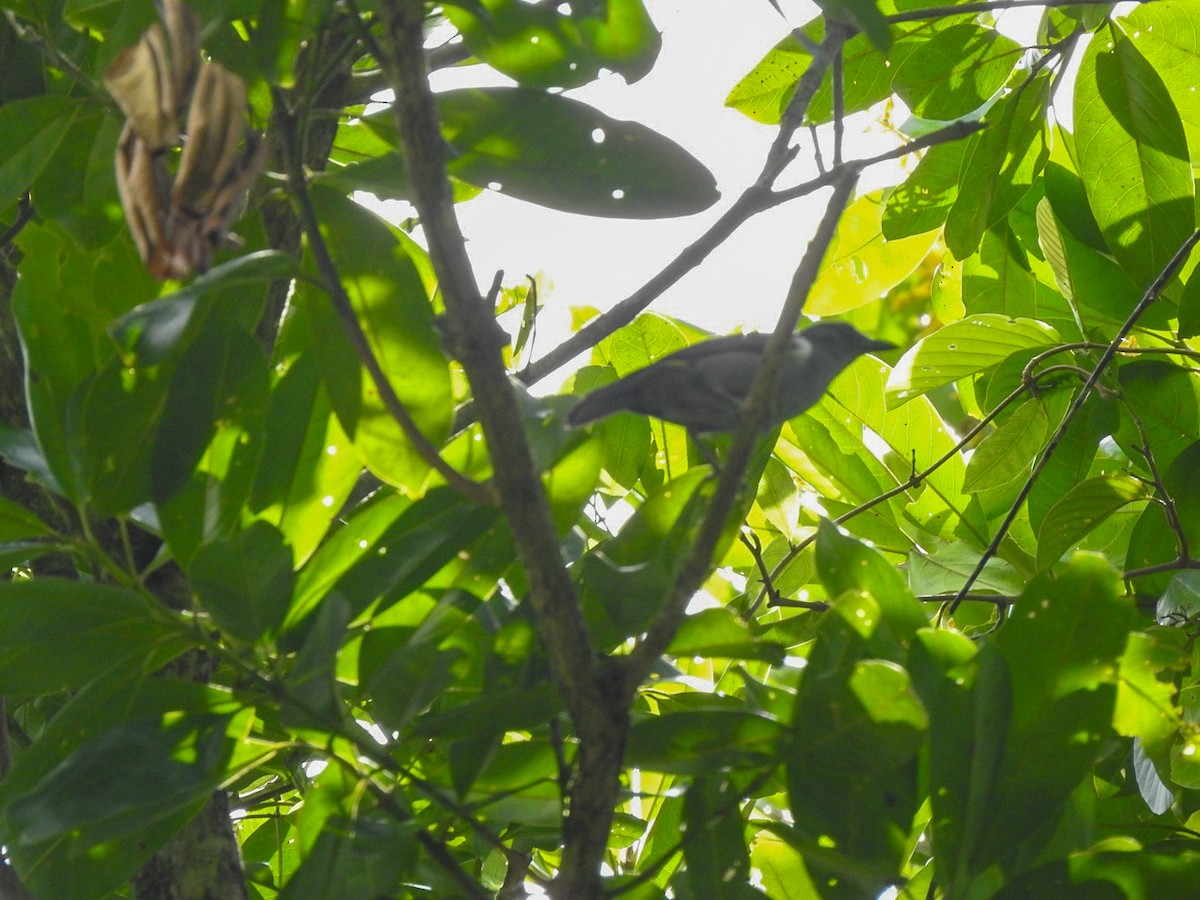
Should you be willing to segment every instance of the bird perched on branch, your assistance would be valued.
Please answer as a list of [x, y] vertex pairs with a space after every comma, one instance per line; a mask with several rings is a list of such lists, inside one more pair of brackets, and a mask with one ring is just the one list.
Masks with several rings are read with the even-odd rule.
[[[630, 411], [682, 425], [694, 434], [732, 431], [740, 425], [743, 403], [747, 400], [770, 336], [760, 332], [716, 338], [689, 346], [588, 394], [568, 413], [567, 424], [576, 428], [620, 411]], [[772, 391], [766, 426], [773, 428], [809, 409], [820, 399], [836, 376], [858, 357], [869, 352], [893, 349], [895, 345], [868, 337], [846, 323], [821, 321], [793, 335]]]

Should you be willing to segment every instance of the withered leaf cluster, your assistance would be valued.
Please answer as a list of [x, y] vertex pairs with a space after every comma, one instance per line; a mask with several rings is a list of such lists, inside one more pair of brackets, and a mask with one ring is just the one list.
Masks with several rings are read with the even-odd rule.
[[122, 51], [103, 76], [105, 85], [127, 117], [116, 152], [116, 176], [125, 215], [146, 267], [157, 279], [178, 278], [209, 268], [214, 250], [228, 239], [228, 228], [242, 210], [246, 193], [262, 165], [266, 148], [260, 134], [247, 128], [247, 91], [243, 80], [219, 64], [200, 58], [200, 24], [194, 12], [180, 0], [161, 0], [157, 4], [161, 20], [145, 31], [137, 44]]

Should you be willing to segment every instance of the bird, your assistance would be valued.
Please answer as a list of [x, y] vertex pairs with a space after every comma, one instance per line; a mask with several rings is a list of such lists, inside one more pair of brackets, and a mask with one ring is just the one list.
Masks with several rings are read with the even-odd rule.
[[[682, 425], [694, 435], [735, 431], [741, 423], [742, 408], [750, 392], [771, 335], [762, 333], [746, 333], [707, 340], [676, 351], [637, 371], [588, 393], [569, 411], [566, 422], [571, 427], [580, 427], [621, 411], [629, 411]], [[818, 322], [792, 335], [769, 402], [766, 428], [773, 428], [809, 409], [821, 398], [835, 377], [857, 358], [866, 353], [895, 349], [893, 343], [870, 338], [845, 322]]]

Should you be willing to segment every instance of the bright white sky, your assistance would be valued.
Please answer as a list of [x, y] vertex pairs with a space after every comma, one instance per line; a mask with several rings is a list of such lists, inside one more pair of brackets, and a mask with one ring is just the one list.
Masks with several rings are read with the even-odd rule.
[[[818, 10], [809, 0], [781, 0], [789, 19], [782, 19], [767, 0], [647, 0], [647, 6], [664, 39], [661, 54], [651, 74], [631, 86], [613, 74], [569, 93], [616, 118], [640, 121], [673, 139], [697, 156], [715, 175], [722, 197], [713, 208], [692, 217], [646, 221], [593, 218], [555, 212], [489, 191], [457, 208], [482, 289], [487, 287], [497, 269], [505, 270], [505, 284], [518, 284], [526, 274], [537, 275], [546, 309], [540, 318], [534, 357], [552, 347], [569, 329], [571, 306], [594, 306], [604, 310], [636, 289], [715, 220], [756, 175], [776, 129], [758, 124], [723, 105], [728, 92], [788, 31], [812, 18]], [[651, 308], [719, 333], [738, 329], [771, 329], [797, 262], [824, 207], [821, 195], [755, 217], [698, 268], [659, 299]], [[896, 145], [898, 138], [875, 123], [876, 113], [865, 113], [848, 123], [846, 139], [851, 156], [867, 155]], [[479, 66], [435, 73], [434, 89], [478, 85], [490, 70]], [[807, 134], [802, 134], [803, 148], [784, 183], [798, 182], [815, 174]], [[868, 172], [860, 191], [895, 183], [900, 177], [892, 170]], [[388, 210], [396, 219], [410, 214], [410, 209]], [[541, 388], [553, 390], [559, 379], [551, 377]], [[488, 84], [507, 83], [494, 73]]]

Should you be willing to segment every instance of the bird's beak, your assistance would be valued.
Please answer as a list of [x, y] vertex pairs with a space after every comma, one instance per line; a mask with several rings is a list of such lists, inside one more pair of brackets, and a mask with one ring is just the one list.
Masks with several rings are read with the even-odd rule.
[[898, 349], [898, 345], [887, 341], [877, 340], [871, 340], [867, 345], [866, 352], [882, 352], [890, 350]]

